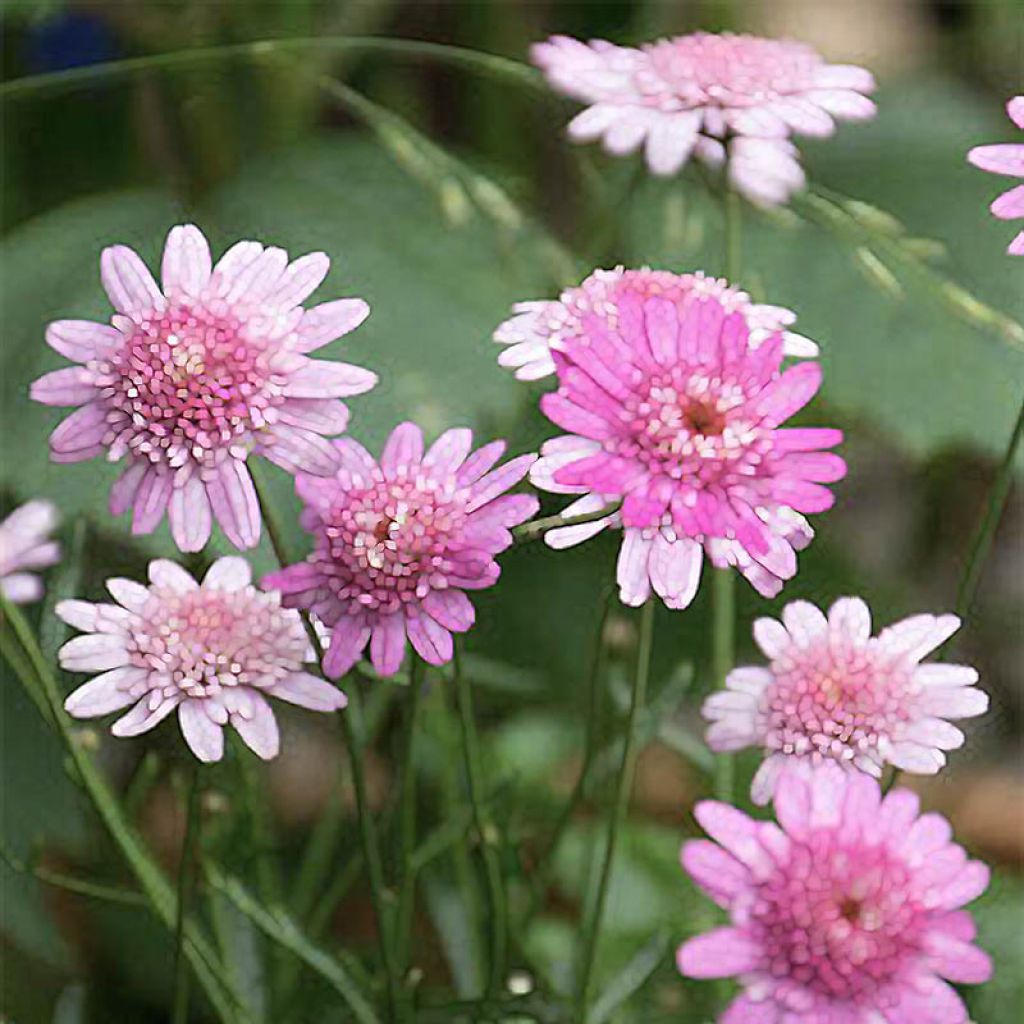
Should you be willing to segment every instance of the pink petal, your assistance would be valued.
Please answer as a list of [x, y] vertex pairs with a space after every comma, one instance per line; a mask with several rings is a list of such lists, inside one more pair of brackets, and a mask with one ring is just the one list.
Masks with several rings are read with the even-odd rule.
[[787, 652], [792, 642], [792, 638], [783, 625], [776, 620], [765, 617], [755, 620], [753, 627], [753, 634], [755, 641], [762, 651], [770, 660], [774, 660]]
[[467, 457], [457, 472], [457, 484], [461, 487], [467, 486], [475, 482], [489, 470], [498, 460], [504, 452], [506, 446], [504, 441], [495, 441], [487, 444], [478, 449]]
[[795, 601], [786, 605], [783, 611], [783, 622], [793, 642], [799, 646], [806, 647], [827, 632], [828, 623], [822, 612], [814, 605], [806, 601]]
[[210, 537], [212, 525], [211, 507], [204, 485], [197, 475], [193, 474], [182, 486], [173, 489], [168, 506], [168, 517], [172, 536], [179, 549], [184, 552], [194, 552], [201, 551]]
[[696, 595], [700, 579], [703, 556], [702, 545], [687, 537], [669, 541], [659, 531], [653, 541], [648, 562], [648, 568], [651, 584], [656, 592], [665, 602], [668, 608], [685, 609]]
[[176, 563], [167, 559], [157, 559], [150, 562], [148, 568], [148, 574], [150, 581], [153, 586], [179, 594], [191, 593], [199, 589], [199, 585], [190, 573]]
[[987, 693], [975, 687], [959, 686], [952, 687], [936, 686], [930, 688], [916, 699], [917, 708], [923, 713], [945, 718], [958, 719], [978, 716], [986, 713], [989, 707], [989, 698]]
[[147, 678], [147, 670], [130, 666], [122, 666], [106, 672], [94, 678], [71, 693], [64, 702], [66, 712], [76, 718], [89, 718], [102, 716], [134, 703], [138, 698], [130, 692], [133, 686]]
[[59, 663], [66, 671], [97, 672], [120, 667], [129, 664], [130, 657], [125, 645], [126, 639], [123, 635], [111, 634], [89, 634], [74, 638], [63, 645], [59, 652]]
[[110, 492], [109, 505], [110, 514], [114, 516], [120, 516], [132, 506], [138, 489], [149, 468], [149, 463], [140, 461], [132, 464], [126, 469], [114, 484]]
[[789, 770], [783, 772], [779, 778], [775, 791], [774, 804], [777, 819], [785, 832], [800, 838], [806, 834], [811, 822], [811, 790], [807, 783], [796, 771]]
[[154, 311], [161, 311], [165, 305], [165, 299], [145, 264], [133, 250], [123, 245], [117, 245], [104, 249], [101, 255], [101, 279], [111, 303], [118, 312], [131, 316], [142, 317]]
[[683, 844], [681, 858], [682, 866], [696, 883], [720, 906], [728, 907], [735, 898], [752, 887], [752, 879], [748, 870], [740, 862], [719, 846], [706, 840], [691, 840]]
[[944, 643], [959, 629], [960, 621], [957, 616], [949, 614], [937, 616], [923, 614], [910, 617], [882, 630], [878, 637], [879, 643], [893, 651], [900, 651], [916, 662]]
[[959, 749], [965, 741], [965, 736], [961, 730], [940, 718], [930, 717], [925, 717], [912, 722], [905, 726], [901, 734], [903, 739], [926, 746], [936, 747], [940, 750], [950, 750]]
[[[307, 672], [297, 672], [274, 684], [270, 691], [271, 696], [311, 710], [323, 712], [332, 712], [344, 708], [347, 704], [347, 697], [338, 689], [319, 677]], [[362, 652], [361, 646], [355, 658]]]
[[874, 76], [868, 70], [852, 65], [830, 64], [822, 66], [815, 71], [815, 85], [820, 88], [834, 88], [855, 90], [859, 92], [872, 92], [875, 88]]
[[278, 423], [265, 432], [259, 450], [265, 458], [292, 474], [303, 472], [318, 476], [333, 476], [341, 464], [333, 444], [315, 432]]
[[29, 573], [11, 573], [0, 579], [0, 590], [7, 599], [14, 604], [23, 604], [37, 601], [43, 596], [44, 590], [42, 582], [39, 578]]
[[255, 258], [239, 269], [233, 276], [223, 294], [226, 301], [231, 304], [240, 303], [255, 304], [262, 301], [273, 290], [288, 264], [288, 255], [283, 249], [276, 247], [267, 247]]
[[655, 175], [670, 176], [678, 172], [688, 159], [696, 142], [702, 115], [697, 111], [688, 111], [672, 115], [664, 115], [654, 120], [647, 135], [645, 154], [649, 168]]
[[78, 600], [62, 600], [57, 602], [54, 608], [55, 613], [62, 621], [83, 632], [95, 632], [97, 620], [97, 605], [92, 603]]
[[202, 588], [207, 589], [213, 589], [233, 592], [243, 589], [251, 584], [252, 574], [249, 564], [245, 559], [238, 556], [225, 556], [216, 560], [207, 571], [202, 582]]
[[120, 578], [111, 578], [106, 581], [107, 589], [118, 603], [130, 612], [141, 612], [152, 597], [148, 588], [132, 580]]
[[297, 350], [304, 353], [313, 351], [343, 336], [358, 327], [369, 315], [370, 309], [367, 303], [361, 299], [340, 299], [315, 306], [305, 311], [298, 327], [299, 344]]
[[1024, 96], [1016, 96], [1009, 100], [1006, 107], [1007, 113], [1010, 118], [1017, 127], [1024, 129]]
[[[611, 524], [613, 518], [609, 516], [592, 522], [548, 530], [544, 536], [545, 544], [556, 550], [561, 550], [578, 544], [598, 534]], [[563, 519], [598, 511], [607, 504], [602, 496], [595, 494], [588, 494], [567, 506], [560, 512]], [[530, 478], [533, 482], [533, 472]]]
[[261, 255], [264, 249], [260, 243], [249, 240], [242, 240], [231, 246], [220, 258], [214, 268], [214, 275], [218, 292], [222, 294], [226, 293], [232, 281]]
[[249, 702], [247, 716], [236, 712], [230, 715], [230, 722], [247, 746], [261, 759], [268, 760], [278, 755], [280, 744], [280, 738], [278, 725], [271, 707], [261, 694], [250, 688], [248, 692]]
[[171, 473], [152, 468], [143, 478], [135, 495], [133, 504], [132, 533], [137, 536], [150, 533], [159, 525], [165, 513], [173, 488], [173, 477]]
[[897, 988], [897, 1000], [895, 1004], [886, 1007], [886, 1024], [962, 1024], [968, 1024], [968, 1015], [961, 999], [949, 985], [937, 978], [929, 977], [914, 983], [906, 983]]
[[867, 605], [861, 598], [842, 598], [833, 603], [829, 611], [828, 622], [831, 630], [859, 644], [866, 643], [871, 633], [871, 615]]
[[248, 469], [238, 460], [229, 457], [220, 466], [217, 472], [207, 482], [207, 493], [211, 503], [214, 515], [228, 539], [239, 549], [254, 547], [259, 541], [261, 521], [259, 501]]
[[531, 465], [536, 461], [537, 455], [527, 454], [515, 458], [480, 478], [472, 486], [472, 497], [466, 506], [466, 512], [471, 513], [485, 505], [522, 480], [527, 474]]
[[97, 397], [96, 387], [91, 383], [92, 373], [82, 367], [71, 367], [50, 372], [39, 378], [30, 385], [29, 395], [34, 401], [53, 406], [76, 406], [88, 402]]
[[62, 456], [74, 455], [83, 458], [92, 457], [85, 454], [102, 443], [109, 430], [105, 411], [98, 403], [91, 403], [83, 406], [64, 419], [50, 435], [49, 441], [52, 452]]
[[112, 734], [119, 737], [128, 737], [138, 735], [151, 729], [169, 715], [181, 702], [181, 694], [166, 698], [158, 693], [148, 693], [140, 699], [130, 711], [115, 722], [111, 728]]
[[779, 1024], [781, 1012], [773, 1000], [756, 1002], [746, 995], [741, 995], [731, 1002], [720, 1019], [720, 1024]]
[[1001, 219], [1012, 219], [1024, 217], [1024, 185], [1020, 185], [1002, 194], [991, 204], [990, 209], [993, 215]]
[[381, 617], [374, 625], [371, 640], [371, 661], [376, 672], [382, 676], [391, 676], [400, 669], [405, 652], [406, 638], [406, 625], [405, 616], [400, 612]]
[[344, 403], [336, 399], [293, 399], [285, 401], [277, 410], [280, 423], [328, 436], [343, 433], [348, 424], [350, 414]]
[[778, 379], [767, 386], [756, 399], [756, 408], [769, 425], [778, 425], [805, 406], [814, 396], [821, 386], [822, 372], [819, 364], [815, 362], [806, 362], [789, 368]]
[[467, 428], [453, 428], [443, 432], [430, 447], [422, 460], [422, 467], [425, 472], [435, 473], [439, 476], [456, 472], [470, 452], [472, 444], [472, 431]]
[[387, 478], [392, 480], [414, 474], [419, 467], [423, 454], [423, 433], [415, 423], [404, 422], [394, 428], [385, 445], [380, 458], [380, 466]]
[[998, 174], [1017, 177], [1024, 177], [1024, 144], [997, 144], [975, 147], [968, 152], [967, 159], [975, 166], [983, 170]]
[[301, 368], [290, 374], [282, 392], [284, 396], [294, 398], [337, 398], [358, 395], [370, 390], [376, 385], [378, 378], [375, 373], [360, 367], [344, 363], [321, 360], [308, 360]]
[[977, 899], [988, 887], [991, 875], [990, 869], [984, 864], [978, 861], [969, 861], [957, 874], [953, 881], [942, 888], [939, 894], [940, 904], [944, 909], [955, 910]]
[[201, 762], [208, 763], [220, 761], [223, 756], [224, 744], [223, 729], [209, 717], [204, 706], [205, 701], [200, 699], [189, 699], [180, 704], [178, 715], [179, 725], [184, 739], [195, 755]]
[[[330, 266], [330, 258], [324, 252], [313, 252], [294, 260], [282, 274], [275, 287], [266, 297], [266, 302], [287, 309], [300, 305], [318, 288], [328, 273]], [[302, 336], [302, 324], [305, 320], [305, 313], [300, 323], [299, 332]]]
[[442, 591], [432, 591], [420, 602], [427, 613], [443, 627], [454, 632], [465, 632], [473, 626], [475, 619], [475, 610], [467, 596], [459, 590], [450, 588]]
[[1024, 255], [1024, 231], [1021, 231], [1014, 239], [1008, 247], [1007, 252], [1012, 255]]
[[350, 616], [343, 617], [333, 628], [330, 645], [323, 659], [322, 667], [325, 674], [331, 678], [338, 678], [347, 673], [360, 658], [370, 636], [370, 627], [362, 617]]
[[175, 226], [170, 231], [164, 249], [161, 272], [162, 284], [167, 295], [186, 295], [192, 297], [198, 297], [209, 283], [212, 269], [212, 260], [209, 245], [203, 233], [193, 224]]
[[831, 483], [842, 479], [846, 475], [847, 467], [844, 459], [837, 455], [827, 452], [790, 453], [780, 463], [781, 472], [805, 480], [820, 483]]
[[651, 588], [648, 564], [652, 545], [652, 541], [645, 539], [642, 530], [627, 528], [624, 532], [623, 540], [617, 563], [616, 579], [620, 589], [620, 599], [624, 604], [635, 607], [641, 606], [649, 597]]
[[762, 963], [763, 953], [756, 943], [748, 936], [736, 928], [722, 927], [713, 930], [689, 940], [677, 952], [677, 965], [680, 973], [688, 977], [704, 979], [729, 977], [756, 969]]
[[892, 743], [888, 753], [888, 761], [896, 767], [911, 773], [922, 774], [936, 774], [946, 763], [945, 757], [940, 751], [928, 746], [923, 746], [915, 742], [905, 741]]
[[451, 661], [453, 654], [453, 640], [451, 632], [428, 615], [409, 615], [406, 620], [406, 631], [409, 639], [417, 653], [428, 663], [434, 665], [441, 665]]
[[990, 956], [977, 947], [956, 937], [937, 931], [933, 931], [926, 936], [925, 945], [931, 968], [944, 978], [958, 984], [981, 984], [990, 980], [993, 972], [993, 964]]
[[805, 98], [835, 117], [846, 120], [857, 121], [871, 119], [878, 112], [875, 103], [855, 90], [849, 89], [812, 89], [804, 93]]
[[47, 325], [45, 339], [47, 344], [56, 351], [74, 362], [85, 363], [97, 358], [110, 349], [121, 343], [123, 339], [119, 331], [108, 325], [85, 320], [59, 320]]

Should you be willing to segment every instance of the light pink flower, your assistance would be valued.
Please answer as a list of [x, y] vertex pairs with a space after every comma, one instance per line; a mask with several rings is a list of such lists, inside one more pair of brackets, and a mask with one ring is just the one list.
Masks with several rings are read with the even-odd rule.
[[989, 696], [975, 686], [979, 674], [968, 666], [921, 661], [960, 628], [956, 615], [917, 615], [894, 624], [872, 638], [870, 610], [860, 598], [844, 598], [833, 604], [827, 616], [805, 600], [790, 603], [783, 609], [782, 622], [763, 617], [754, 623], [754, 638], [770, 661], [770, 667], [738, 667], [728, 674], [726, 689], [707, 698], [702, 714], [712, 722], [706, 742], [714, 751], [731, 751], [753, 746], [763, 747], [767, 755], [753, 782], [752, 797], [757, 804], [768, 803], [784, 766], [798, 760], [815, 763], [827, 759], [878, 777], [886, 763], [913, 773], [934, 774], [946, 763], [944, 751], [961, 747], [965, 735], [947, 721], [984, 714]]
[[209, 537], [215, 517], [229, 540], [240, 549], [255, 546], [260, 536], [260, 509], [246, 460], [253, 451], [291, 472], [332, 473], [338, 464], [326, 436], [343, 432], [349, 415], [340, 398], [368, 391], [378, 380], [372, 372], [351, 365], [310, 359], [307, 354], [354, 329], [369, 315], [365, 301], [347, 298], [303, 309], [302, 304], [328, 274], [329, 257], [313, 252], [289, 263], [286, 251], [246, 240], [233, 245], [214, 266], [207, 241], [197, 227], [189, 225], [172, 228], [163, 253], [161, 290], [136, 252], [120, 244], [102, 251], [101, 280], [116, 311], [110, 325], [77, 320], [51, 322], [45, 335], [49, 345], [79, 365], [46, 374], [32, 385], [31, 397], [47, 405], [80, 406], [49, 437], [55, 462], [76, 462], [104, 453], [111, 462], [127, 456], [128, 466], [111, 491], [110, 510], [116, 516], [133, 507], [132, 533], [151, 533], [167, 513], [175, 542], [182, 551], [200, 551]]
[[508, 346], [499, 356], [499, 365], [514, 368], [517, 379], [533, 380], [555, 373], [555, 366], [551, 352], [561, 349], [566, 341], [583, 335], [583, 317], [592, 313], [614, 331], [618, 322], [618, 302], [620, 295], [639, 294], [649, 297], [661, 296], [679, 302], [690, 296], [711, 296], [717, 298], [728, 312], [740, 312], [748, 322], [750, 346], [755, 347], [775, 333], [782, 332], [784, 354], [793, 357], [815, 357], [818, 353], [818, 345], [809, 338], [786, 329], [795, 323], [796, 314], [784, 307], [753, 303], [747, 293], [721, 279], [709, 277], [702, 272], [679, 274], [647, 268], [628, 270], [620, 266], [612, 270], [595, 270], [578, 286], [564, 290], [557, 300], [522, 301], [513, 307], [514, 316], [503, 322], [494, 333], [494, 341]]
[[693, 156], [716, 167], [728, 159], [728, 174], [735, 187], [754, 201], [771, 206], [782, 203], [806, 181], [790, 135], [830, 136], [837, 120], [865, 120], [875, 115], [875, 105], [862, 94], [874, 90], [872, 74], [858, 67], [827, 64], [812, 48], [796, 42], [725, 33], [717, 35], [700, 32], [631, 48], [597, 40], [586, 43], [560, 35], [532, 47], [531, 56], [556, 90], [589, 105], [569, 123], [569, 137], [580, 142], [602, 139], [608, 152], [622, 156], [644, 144], [647, 163], [653, 174], [674, 175]]
[[772, 597], [796, 571], [796, 553], [814, 536], [803, 514], [826, 510], [835, 500], [825, 484], [845, 475], [845, 463], [839, 456], [821, 451], [842, 441], [838, 429], [782, 428], [781, 423], [809, 402], [821, 384], [820, 366], [810, 361], [782, 371], [783, 339], [778, 330], [752, 350], [750, 323], [742, 311], [732, 311], [719, 294], [692, 292], [679, 299], [624, 288], [617, 297], [614, 324], [593, 312], [583, 314], [579, 334], [562, 338], [553, 355], [559, 382], [558, 392], [543, 396], [540, 407], [553, 422], [573, 433], [546, 442], [530, 476], [535, 486], [558, 493], [584, 495], [562, 511], [564, 517], [596, 512], [615, 499], [623, 499], [620, 511], [597, 521], [548, 531], [545, 541], [558, 548], [580, 543], [609, 526], [626, 528], [617, 570], [621, 599], [628, 605], [644, 604], [652, 589], [671, 608], [685, 608], [696, 594], [704, 553], [719, 567], [736, 566], [760, 593]]
[[[975, 147], [968, 152], [968, 160], [976, 167], [997, 174], [1024, 179], [1024, 144], [1011, 144], [1007, 143]], [[1024, 183], [1002, 194], [991, 204], [990, 209], [995, 217], [1006, 220], [1024, 218]], [[1017, 127], [1024, 130], [1024, 96], [1017, 96], [1007, 103], [1007, 113]], [[1017, 235], [1008, 248], [1008, 253], [1015, 255], [1024, 255], [1024, 230]]]
[[25, 570], [42, 569], [57, 563], [61, 556], [60, 545], [48, 537], [58, 522], [56, 510], [49, 501], [33, 500], [19, 507], [0, 523], [0, 588], [7, 599], [16, 604], [32, 602], [42, 597], [43, 585], [38, 576]]
[[55, 610], [63, 620], [86, 634], [70, 640], [59, 650], [60, 665], [68, 671], [101, 673], [70, 694], [64, 705], [68, 713], [79, 718], [99, 717], [132, 706], [112, 727], [114, 736], [133, 736], [150, 730], [177, 708], [181, 732], [197, 758], [205, 762], [219, 761], [223, 754], [223, 727], [230, 723], [245, 742], [262, 759], [275, 757], [279, 748], [278, 727], [267, 695], [316, 711], [331, 712], [345, 707], [346, 696], [322, 679], [305, 671], [302, 663], [315, 660], [298, 613], [282, 608], [280, 594], [260, 591], [252, 585], [249, 564], [238, 556], [217, 559], [199, 584], [176, 563], [161, 559], [149, 563], [149, 587], [126, 579], [111, 579], [106, 584], [117, 604], [95, 604], [77, 600], [61, 601]]
[[826, 763], [809, 772], [787, 771], [780, 780], [775, 800], [778, 823], [756, 821], [726, 803], [699, 802], [694, 815], [713, 841], [690, 840], [682, 848], [682, 866], [704, 892], [729, 913], [730, 923], [689, 940], [677, 952], [680, 973], [695, 978], [737, 977], [744, 990], [719, 1019], [720, 1024], [968, 1024], [965, 1006], [949, 982], [973, 984], [987, 981], [993, 972], [990, 957], [973, 943], [976, 932], [971, 915], [962, 908], [987, 889], [990, 870], [952, 842], [950, 824], [938, 813], [919, 814], [918, 797], [906, 789], [895, 789], [882, 800], [877, 780]]
[[448, 429], [425, 453], [422, 431], [413, 423], [402, 423], [392, 431], [378, 463], [361, 445], [348, 438], [334, 442], [343, 464], [336, 477], [325, 479], [299, 474], [295, 488], [306, 505], [301, 522], [314, 536], [314, 550], [307, 560], [266, 576], [263, 585], [281, 589], [287, 607], [309, 609], [334, 631], [323, 664], [324, 672], [335, 679], [349, 670], [369, 643], [371, 661], [379, 675], [391, 675], [400, 668], [408, 639], [421, 658], [438, 666], [453, 658], [452, 632], [466, 632], [474, 623], [475, 611], [464, 591], [492, 587], [501, 572], [493, 557], [512, 543], [511, 529], [533, 516], [539, 505], [533, 495], [503, 493], [523, 479], [536, 456], [522, 455], [494, 469], [506, 446], [497, 440], [471, 453], [472, 435], [468, 429]]

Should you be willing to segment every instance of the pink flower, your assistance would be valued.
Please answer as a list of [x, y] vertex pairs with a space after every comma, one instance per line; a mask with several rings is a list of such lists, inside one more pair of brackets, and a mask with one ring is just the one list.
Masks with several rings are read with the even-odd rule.
[[636, 293], [649, 297], [662, 296], [678, 302], [691, 295], [716, 297], [728, 312], [742, 312], [749, 326], [751, 347], [755, 347], [776, 332], [782, 332], [784, 355], [796, 357], [812, 357], [818, 355], [818, 345], [810, 339], [786, 329], [796, 321], [796, 314], [782, 307], [753, 303], [748, 294], [722, 279], [708, 277], [702, 272], [681, 275], [647, 268], [628, 270], [621, 266], [611, 270], [597, 269], [578, 286], [564, 290], [558, 299], [521, 302], [513, 307], [514, 316], [503, 322], [494, 333], [494, 340], [508, 347], [499, 356], [499, 365], [514, 368], [517, 379], [534, 380], [556, 372], [551, 352], [562, 348], [566, 340], [582, 336], [584, 315], [593, 314], [614, 330], [618, 321], [618, 300], [620, 296]]
[[128, 467], [112, 489], [109, 509], [116, 516], [133, 507], [132, 533], [152, 533], [167, 512], [173, 537], [181, 551], [198, 551], [206, 544], [214, 516], [229, 540], [240, 549], [255, 546], [260, 536], [260, 509], [246, 460], [255, 451], [291, 472], [332, 473], [338, 464], [326, 436], [343, 432], [349, 415], [340, 398], [368, 391], [378, 380], [372, 372], [351, 365], [310, 359], [306, 354], [351, 331], [369, 315], [365, 301], [347, 298], [304, 309], [301, 304], [326, 277], [330, 261], [324, 253], [311, 253], [290, 263], [286, 251], [250, 241], [237, 242], [213, 267], [208, 242], [194, 225], [172, 228], [162, 256], [162, 292], [137, 254], [123, 245], [106, 248], [101, 257], [101, 280], [116, 311], [110, 325], [78, 320], [55, 321], [47, 327], [47, 344], [79, 365], [46, 374], [32, 385], [31, 397], [47, 405], [81, 407], [58, 426], [49, 439], [55, 462], [77, 462], [105, 452], [111, 462], [127, 456]]
[[59, 544], [49, 539], [49, 535], [56, 526], [58, 513], [49, 501], [35, 500], [22, 505], [0, 523], [0, 588], [7, 599], [16, 604], [32, 602], [42, 597], [43, 587], [38, 576], [24, 570], [41, 569], [58, 563], [61, 553]]
[[934, 775], [945, 763], [944, 751], [961, 747], [965, 735], [946, 720], [982, 715], [988, 708], [988, 695], [974, 686], [979, 674], [968, 666], [939, 663], [921, 664], [921, 660], [947, 640], [961, 625], [956, 615], [916, 615], [871, 636], [870, 610], [860, 598], [843, 598], [832, 605], [827, 618], [813, 605], [804, 601], [790, 602], [783, 611], [783, 623], [764, 617], [754, 623], [754, 638], [771, 663], [768, 668], [739, 667], [727, 675], [726, 689], [707, 698], [702, 714], [712, 722], [706, 740], [714, 751], [731, 751], [753, 746], [763, 747], [768, 754], [753, 782], [752, 797], [757, 804], [768, 803], [784, 766], [797, 760], [817, 763], [826, 759], [879, 777], [886, 762], [906, 771]]
[[973, 943], [976, 932], [971, 915], [962, 908], [988, 888], [989, 869], [951, 841], [950, 824], [938, 813], [919, 814], [918, 798], [906, 789], [895, 789], [882, 800], [878, 783], [866, 775], [844, 773], [830, 762], [807, 773], [788, 770], [780, 780], [774, 804], [779, 824], [756, 821], [729, 805], [709, 801], [698, 804], [694, 815], [714, 842], [696, 840], [683, 844], [682, 865], [698, 886], [729, 914], [731, 923], [691, 939], [678, 950], [677, 963], [682, 975], [695, 978], [737, 977], [744, 990], [719, 1019], [720, 1024], [968, 1024], [966, 1008], [949, 982], [973, 984], [987, 981], [993, 972], [990, 957]]
[[805, 178], [789, 135], [831, 136], [835, 119], [862, 120], [873, 117], [876, 106], [862, 94], [874, 90], [872, 74], [858, 67], [828, 64], [810, 47], [794, 42], [728, 34], [717, 35], [700, 32], [630, 48], [598, 40], [585, 43], [560, 35], [532, 47], [532, 58], [556, 90], [589, 105], [569, 123], [569, 137], [580, 142], [602, 139], [608, 152], [622, 156], [644, 144], [648, 168], [657, 175], [675, 175], [692, 155], [714, 167], [728, 159], [728, 174], [734, 186], [755, 202], [777, 206], [803, 186]]
[[535, 496], [504, 493], [524, 477], [536, 456], [524, 454], [493, 470], [506, 445], [496, 440], [470, 454], [472, 435], [468, 429], [448, 429], [425, 453], [422, 431], [413, 423], [402, 423], [392, 431], [378, 463], [361, 445], [348, 438], [334, 442], [343, 466], [334, 477], [325, 479], [299, 474], [295, 489], [306, 505], [301, 522], [314, 535], [314, 550], [307, 560], [267, 576], [263, 585], [281, 589], [287, 607], [308, 609], [334, 630], [323, 664], [324, 672], [335, 679], [351, 669], [369, 642], [371, 661], [379, 675], [395, 674], [403, 660], [407, 639], [425, 661], [438, 666], [453, 658], [452, 632], [465, 632], [472, 626], [476, 613], [464, 591], [492, 587], [501, 572], [493, 557], [513, 543], [510, 530], [535, 514], [538, 504]]
[[62, 601], [55, 608], [59, 617], [85, 634], [67, 642], [59, 652], [60, 665], [68, 671], [101, 673], [68, 696], [64, 709], [75, 718], [93, 718], [132, 706], [111, 728], [115, 736], [135, 736], [152, 728], [176, 709], [183, 737], [201, 762], [219, 761], [223, 754], [223, 727], [229, 723], [260, 758], [273, 758], [279, 750], [279, 732], [267, 695], [317, 711], [330, 712], [345, 707], [346, 696], [324, 680], [305, 671], [302, 666], [314, 657], [298, 613], [282, 608], [280, 594], [262, 592], [252, 585], [250, 567], [238, 556], [217, 559], [199, 584], [179, 565], [162, 559], [149, 563], [150, 587], [125, 579], [108, 579], [107, 586], [117, 604], [95, 604], [76, 600]]
[[[1024, 178], [1024, 144], [998, 144], [975, 147], [968, 152], [968, 160], [975, 166], [986, 171], [1017, 178]], [[1001, 219], [1013, 219], [1024, 218], [1024, 183], [1002, 194], [991, 204], [990, 209], [994, 216]], [[1017, 96], [1007, 103], [1007, 113], [1017, 127], [1024, 129], [1024, 96]], [[1024, 255], [1024, 230], [1011, 243], [1007, 251], [1014, 255]]]
[[777, 330], [752, 350], [750, 321], [715, 291], [652, 296], [645, 288], [619, 291], [613, 320], [593, 312], [583, 313], [578, 334], [563, 338], [553, 355], [559, 382], [558, 392], [543, 396], [540, 406], [550, 420], [573, 433], [546, 442], [530, 476], [537, 487], [556, 492], [584, 495], [562, 511], [565, 517], [598, 511], [614, 499], [623, 499], [620, 511], [595, 522], [555, 529], [545, 539], [557, 549], [579, 543], [609, 526], [626, 528], [617, 570], [621, 597], [627, 605], [642, 605], [653, 589], [671, 608], [685, 608], [696, 594], [704, 552], [717, 567], [736, 566], [760, 593], [772, 597], [796, 571], [796, 553], [814, 536], [803, 514], [826, 510], [835, 500], [824, 484], [841, 479], [847, 467], [839, 456], [821, 451], [842, 441], [838, 429], [781, 428], [781, 423], [809, 402], [821, 384], [821, 369], [812, 361], [781, 371], [784, 338]]

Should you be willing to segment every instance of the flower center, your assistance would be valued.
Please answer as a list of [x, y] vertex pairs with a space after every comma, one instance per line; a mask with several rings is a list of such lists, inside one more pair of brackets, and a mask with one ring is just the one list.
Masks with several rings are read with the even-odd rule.
[[420, 478], [389, 481], [379, 479], [366, 488], [343, 493], [343, 503], [322, 514], [323, 528], [314, 559], [326, 579], [334, 597], [346, 603], [386, 613], [396, 611], [405, 603], [424, 597], [431, 590], [447, 586], [447, 575], [453, 567], [450, 545], [466, 520], [464, 492], [457, 490], [453, 481], [437, 482]]
[[838, 832], [818, 831], [793, 851], [793, 857], [760, 885], [752, 909], [752, 925], [764, 949], [766, 966], [774, 975], [789, 977], [807, 990], [834, 1000], [868, 1001], [878, 992], [878, 987], [901, 970], [908, 955], [918, 951], [927, 913], [911, 895], [908, 867], [882, 847], [845, 845]]
[[907, 696], [912, 687], [912, 672], [898, 661], [884, 657], [873, 641], [866, 647], [838, 646], [825, 641], [808, 649], [792, 648], [772, 664], [773, 682], [765, 690], [759, 711], [765, 726], [766, 744], [772, 749], [799, 755], [815, 753], [846, 762], [875, 749], [881, 737], [890, 735], [898, 723], [908, 720]]
[[140, 617], [141, 621], [132, 633], [132, 662], [164, 680], [163, 690], [167, 697], [180, 691], [189, 697], [210, 697], [227, 687], [242, 686], [268, 687], [301, 668], [308, 646], [300, 619], [293, 613], [281, 609], [279, 597], [250, 587], [234, 592], [198, 590], [187, 592], [159, 591]]
[[205, 464], [219, 460], [230, 446], [247, 444], [251, 432], [264, 426], [273, 416], [272, 408], [284, 400], [279, 391], [285, 379], [275, 376], [265, 347], [246, 335], [244, 324], [235, 316], [215, 313], [201, 306], [177, 304], [134, 325], [121, 348], [99, 370], [110, 382], [108, 406], [119, 414], [111, 420], [117, 435], [113, 448], [177, 468], [190, 460]]

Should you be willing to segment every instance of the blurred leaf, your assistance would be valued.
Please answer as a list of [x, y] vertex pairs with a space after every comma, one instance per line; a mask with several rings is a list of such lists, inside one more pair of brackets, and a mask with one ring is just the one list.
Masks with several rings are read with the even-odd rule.
[[643, 945], [618, 974], [612, 979], [592, 1006], [588, 1019], [593, 1024], [604, 1024], [625, 1003], [646, 984], [665, 958], [669, 948], [669, 936], [661, 931]]
[[967, 999], [972, 1019], [980, 1024], [1013, 1019], [1024, 1004], [1024, 934], [1021, 929], [1021, 922], [1024, 917], [1024, 881], [1017, 877], [996, 873], [987, 892], [968, 909], [974, 914], [978, 928], [978, 943], [993, 956], [995, 967], [994, 978], [984, 985], [965, 987], [962, 991]]
[[481, 954], [485, 947], [476, 930], [463, 894], [453, 885], [435, 872], [425, 876], [426, 900], [431, 920], [440, 937], [446, 960], [450, 968], [456, 993], [464, 998], [481, 991], [486, 972]]

